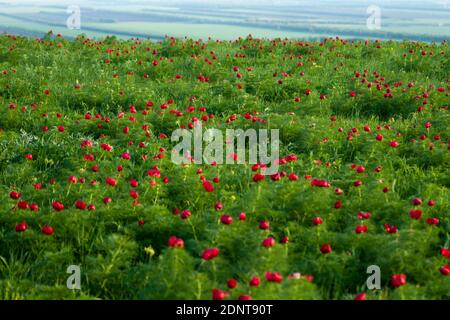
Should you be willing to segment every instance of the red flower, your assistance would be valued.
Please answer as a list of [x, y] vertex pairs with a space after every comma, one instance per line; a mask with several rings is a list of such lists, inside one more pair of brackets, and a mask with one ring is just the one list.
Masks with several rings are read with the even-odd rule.
[[228, 280], [227, 283], [228, 288], [233, 289], [237, 286], [238, 283], [236, 279], [232, 278]]
[[395, 141], [391, 141], [390, 144], [390, 145], [392, 148], [396, 148], [400, 145], [399, 144], [398, 142], [394, 140]]
[[259, 228], [263, 230], [267, 230], [269, 227], [270, 226], [269, 221], [265, 220], [261, 221], [260, 220], [259, 227]]
[[440, 218], [433, 217], [429, 217], [431, 218], [427, 218], [426, 223], [430, 225], [439, 225], [440, 220], [438, 219]]
[[41, 232], [46, 235], [52, 235], [54, 233], [54, 229], [50, 226], [46, 225], [47, 226], [42, 227]]
[[178, 238], [175, 236], [171, 236], [168, 241], [168, 246], [172, 248], [184, 248], [184, 243], [183, 239], [179, 238]]
[[54, 201], [52, 204], [52, 206], [54, 210], [60, 212], [58, 211], [62, 211], [64, 210], [64, 206], [61, 202], [57, 201]]
[[406, 275], [404, 274], [395, 274], [391, 276], [391, 283], [392, 287], [396, 288], [402, 286], [406, 284]]
[[360, 292], [362, 293], [357, 294], [354, 299], [355, 300], [366, 300], [366, 293], [364, 292]]
[[314, 276], [310, 274], [305, 274], [304, 276], [305, 280], [311, 283], [314, 281]]
[[27, 230], [28, 226], [26, 222], [24, 220], [22, 223], [16, 224], [15, 228], [16, 232], [23, 232]]
[[412, 219], [416, 219], [416, 220], [420, 219], [422, 215], [422, 211], [421, 210], [417, 210], [413, 209], [414, 210], [410, 210], [409, 214]]
[[358, 219], [361, 220], [366, 219], [370, 219], [371, 215], [371, 213], [369, 212], [360, 211], [359, 213], [358, 211]]
[[282, 178], [281, 177], [280, 173], [277, 173], [270, 175], [270, 179], [273, 181], [278, 181]]
[[396, 226], [391, 224], [385, 224], [384, 226], [387, 233], [393, 234], [397, 233], [398, 230]]
[[223, 208], [223, 206], [221, 202], [219, 200], [215, 205], [215, 210], [218, 211], [222, 210]]
[[327, 254], [332, 252], [332, 248], [330, 244], [326, 243], [321, 246], [320, 250], [322, 253], [323, 254]]
[[283, 278], [281, 274], [277, 272], [266, 272], [265, 275], [267, 281], [281, 283]]
[[251, 286], [255, 286], [255, 287], [259, 286], [261, 281], [260, 282], [260, 278], [257, 276], [253, 276], [250, 280], [249, 285]]
[[450, 265], [446, 265], [442, 267], [439, 270], [442, 275], [446, 276], [450, 274]]
[[207, 180], [204, 180], [202, 184], [203, 184], [203, 188], [204, 188], [206, 192], [212, 192], [214, 191], [214, 187], [212, 183]]
[[362, 233], [366, 233], [368, 231], [368, 227], [365, 225], [358, 225], [355, 230], [356, 233], [358, 234]]
[[107, 184], [113, 187], [116, 186], [117, 182], [114, 178], [108, 177], [107, 177], [105, 181]]
[[364, 183], [360, 180], [357, 180], [352, 184], [356, 187], [358, 187], [362, 185]]
[[205, 261], [211, 260], [219, 255], [220, 251], [217, 247], [213, 247], [215, 248], [208, 248], [203, 251], [202, 255], [202, 259], [207, 260]]
[[213, 300], [221, 300], [230, 295], [226, 292], [218, 289], [213, 289], [212, 292], [212, 296]]
[[232, 223], [233, 219], [230, 215], [222, 215], [220, 221], [221, 219], [221, 223], [226, 225], [230, 225]]
[[242, 295], [238, 297], [238, 300], [252, 300], [252, 297], [249, 295]]
[[19, 201], [17, 205], [19, 209], [25, 210], [28, 209], [29, 206], [27, 202], [25, 201]]
[[450, 259], [450, 249], [445, 248], [441, 248], [440, 252], [442, 256], [447, 258]]
[[148, 170], [147, 172], [149, 176], [152, 176], [158, 178], [160, 177], [160, 172], [156, 165], [155, 167], [152, 167], [154, 168]]
[[101, 144], [101, 148], [106, 151], [111, 152], [113, 148], [112, 146], [106, 143], [102, 143], [104, 144]]
[[259, 173], [258, 173], [253, 176], [253, 180], [254, 182], [258, 182], [264, 180], [265, 178], [265, 176]]
[[134, 199], [137, 199], [139, 195], [137, 191], [133, 189], [133, 190], [130, 191], [130, 197]]
[[187, 209], [183, 210], [180, 216], [182, 220], [189, 218], [191, 216], [191, 212]]
[[81, 200], [77, 200], [75, 203], [75, 207], [80, 210], [85, 210], [86, 208], [86, 203]]
[[315, 225], [319, 225], [323, 223], [323, 221], [321, 217], [315, 217], [312, 219], [312, 223]]
[[90, 154], [85, 154], [83, 157], [84, 160], [87, 161], [94, 161], [95, 159], [94, 155]]
[[293, 154], [291, 154], [287, 156], [286, 159], [288, 162], [294, 162], [298, 160], [298, 159], [297, 155]]
[[300, 178], [294, 173], [290, 173], [288, 177], [289, 180], [292, 181], [296, 181]]
[[329, 187], [331, 186], [330, 183], [325, 180], [313, 179], [311, 182], [311, 186], [322, 187]]
[[264, 248], [269, 248], [275, 245], [275, 239], [273, 237], [269, 237], [265, 239], [262, 242], [262, 246], [266, 247]]
[[16, 200], [20, 198], [22, 194], [14, 191], [13, 190], [10, 194], [10, 198]]
[[341, 200], [337, 200], [334, 205], [334, 208], [337, 209], [341, 208], [342, 206], [342, 202]]
[[134, 188], [138, 187], [138, 181], [135, 179], [131, 179], [130, 182], [130, 186]]
[[76, 184], [77, 182], [77, 178], [75, 176], [71, 176], [68, 178], [68, 182], [69, 184], [71, 183]]

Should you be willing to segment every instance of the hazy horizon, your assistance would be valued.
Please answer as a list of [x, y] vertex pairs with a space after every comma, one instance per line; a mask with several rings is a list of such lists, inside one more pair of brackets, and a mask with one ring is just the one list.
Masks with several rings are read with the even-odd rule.
[[[179, 37], [205, 38], [209, 37], [228, 40], [251, 34], [257, 37], [321, 38], [328, 36], [340, 36], [350, 38], [379, 38], [384, 39], [438, 41], [447, 40], [450, 36], [450, 0], [431, 0], [427, 1], [407, 0], [346, 0], [342, 1], [326, 0], [317, 1], [303, 0], [296, 1], [290, 0], [250, 0], [245, 2], [238, 0], [169, 0], [165, 1], [145, 0], [106, 1], [102, 0], [83, 0], [77, 1], [59, 0], [32, 1], [28, 0], [0, 0], [0, 31], [10, 33], [42, 37], [50, 29], [69, 37], [84, 33], [92, 37], [101, 37], [114, 34], [124, 38], [137, 37], [146, 37], [160, 39], [167, 35]], [[67, 20], [73, 13], [68, 10], [69, 5], [79, 9], [79, 29], [68, 26]], [[378, 25], [373, 24], [378, 20]]]

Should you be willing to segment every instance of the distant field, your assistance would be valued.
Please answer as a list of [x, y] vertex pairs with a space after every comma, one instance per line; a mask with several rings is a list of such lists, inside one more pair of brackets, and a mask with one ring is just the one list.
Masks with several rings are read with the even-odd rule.
[[122, 22], [112, 24], [108, 23], [88, 23], [87, 27], [114, 33], [120, 31], [132, 34], [144, 34], [150, 37], [155, 36], [163, 36], [166, 34], [177, 37], [182, 37], [190, 35], [194, 38], [198, 38], [205, 39], [211, 35], [211, 30], [214, 30], [214, 36], [221, 39], [236, 38], [240, 36], [244, 36], [250, 34], [257, 37], [264, 37], [268, 38], [285, 37], [295, 38], [308, 37], [319, 37], [321, 34], [312, 34], [304, 32], [279, 31], [268, 29], [253, 27], [247, 27], [212, 24], [176, 23], [130, 22], [132, 23]]
[[291, 5], [252, 5], [244, 3], [238, 6], [212, 4], [204, 5], [181, 2], [177, 4], [146, 4], [142, 2], [122, 3], [115, 5], [108, 5], [94, 1], [86, 1], [81, 6], [81, 30], [69, 30], [66, 26], [66, 21], [69, 16], [66, 5], [55, 2], [45, 4], [41, 1], [39, 6], [34, 1], [27, 5], [18, 3], [0, 3], [0, 28], [2, 32], [41, 36], [50, 29], [71, 38], [81, 33], [94, 37], [100, 37], [113, 33], [123, 38], [138, 37], [151, 37], [158, 40], [167, 35], [179, 37], [188, 36], [195, 38], [206, 38], [210, 36], [227, 40], [251, 34], [257, 37], [321, 38], [332, 35], [338, 35], [348, 38], [372, 38], [404, 40], [441, 41], [450, 38], [450, 7], [438, 1], [434, 4], [417, 2], [407, 8], [391, 2], [382, 6], [382, 22], [380, 30], [369, 30], [366, 25], [368, 2], [340, 1], [299, 2]]

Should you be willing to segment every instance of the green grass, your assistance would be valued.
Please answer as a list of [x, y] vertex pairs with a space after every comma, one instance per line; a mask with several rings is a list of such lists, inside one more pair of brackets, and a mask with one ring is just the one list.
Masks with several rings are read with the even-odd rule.
[[[115, 37], [88, 42], [82, 37], [70, 40], [48, 34], [40, 41], [23, 37], [0, 36], [0, 204], [0, 299], [210, 299], [214, 288], [228, 292], [227, 300], [250, 294], [254, 299], [352, 299], [358, 292], [367, 292], [367, 299], [450, 299], [450, 278], [438, 271], [450, 262], [439, 250], [450, 247], [449, 189], [449, 122], [448, 109], [450, 86], [448, 70], [450, 50], [447, 44], [429, 44], [421, 42], [353, 42], [329, 39], [323, 43], [292, 40], [264, 40], [248, 38], [235, 41], [166, 40], [162, 42], [119, 40]], [[194, 117], [202, 120], [206, 128], [280, 129], [280, 159], [294, 154], [297, 158], [280, 165], [280, 176], [255, 182], [251, 164], [239, 165], [176, 164], [171, 161], [172, 131], [192, 123]], [[381, 289], [371, 291], [366, 288], [367, 269], [372, 264], [381, 268]], [[67, 266], [78, 265], [81, 269], [81, 290], [67, 290]], [[394, 289], [390, 280], [394, 274], [406, 274], [406, 284]], [[219, 256], [208, 261], [201, 258], [204, 249], [219, 247]], [[265, 280], [265, 272], [279, 272], [283, 278], [280, 284]], [[167, 242], [172, 235], [183, 239], [183, 248], [170, 248]], [[219, 178], [212, 192], [205, 192], [200, 177], [210, 181]], [[328, 180], [331, 188], [311, 186], [311, 179]], [[76, 209], [76, 200], [95, 205], [96, 210]], [[261, 242], [270, 236], [275, 238], [275, 246], [264, 249]], [[189, 210], [192, 216], [183, 220], [173, 209]], [[411, 219], [410, 209], [422, 209], [421, 219]], [[22, 202], [38, 205], [39, 210], [20, 209]], [[248, 286], [253, 275], [261, 278], [260, 287]], [[394, 224], [399, 230], [394, 234], [386, 233], [385, 224]], [[224, 214], [234, 218], [230, 226], [220, 222]], [[226, 287], [228, 278], [238, 279], [237, 288]], [[319, 250], [327, 242], [333, 251], [325, 255]], [[358, 212], [371, 212], [370, 219], [359, 220]], [[356, 226], [368, 226], [368, 233], [356, 234]], [[65, 209], [57, 212], [51, 204], [59, 200]], [[158, 166], [160, 176], [149, 176], [148, 170]], [[324, 223], [315, 227], [311, 220], [319, 215]], [[51, 226], [54, 231], [50, 236], [42, 232], [44, 226]], [[263, 219], [271, 224], [265, 231], [258, 226]], [[133, 189], [138, 192], [138, 205], [129, 194]], [[106, 184], [108, 176], [117, 180], [115, 187]], [[135, 31], [145, 31], [142, 24], [131, 24]], [[426, 223], [429, 218], [439, 218], [437, 226]], [[105, 142], [113, 147], [110, 153], [101, 147]], [[363, 166], [365, 171], [359, 174], [352, 165]], [[423, 203], [414, 207], [412, 200], [419, 197]], [[27, 231], [19, 232], [22, 221], [27, 223]], [[10, 196], [12, 191], [21, 193], [20, 200]], [[241, 212], [246, 212], [246, 221], [238, 220]], [[131, 154], [131, 160], [121, 158], [124, 152]], [[77, 177], [77, 184], [69, 183], [70, 176]], [[94, 161], [86, 161], [85, 154], [93, 155]], [[159, 24], [164, 33], [174, 31]], [[209, 78], [208, 82], [199, 81], [199, 75]], [[88, 139], [93, 146], [80, 147]], [[286, 236], [290, 237], [287, 245], [280, 241]], [[105, 205], [104, 198], [109, 196], [113, 201]], [[377, 141], [376, 134], [383, 134], [383, 141]], [[167, 109], [159, 108], [172, 99]], [[203, 39], [207, 30], [199, 28]], [[132, 187], [132, 178], [140, 183]], [[218, 201], [224, 208], [216, 210]], [[343, 205], [336, 209], [338, 199]]]

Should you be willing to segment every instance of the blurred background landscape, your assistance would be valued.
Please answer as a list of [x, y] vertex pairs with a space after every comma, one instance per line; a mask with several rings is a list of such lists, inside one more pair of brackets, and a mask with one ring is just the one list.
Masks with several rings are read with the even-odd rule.
[[[430, 0], [426, 1], [410, 0], [345, 0], [341, 1], [333, 0], [300, 1], [240, 0], [167, 0], [163, 1], [151, 0], [123, 0], [119, 1], [87, 0], [74, 1], [56, 0], [33, 1], [9, 0], [0, 0], [0, 32], [41, 37], [50, 30], [70, 38], [82, 33], [90, 37], [101, 37], [114, 34], [122, 38], [140, 37], [161, 40], [166, 35], [177, 37], [188, 37], [205, 40], [209, 37], [227, 40], [248, 36], [271, 38], [283, 37], [307, 39], [315, 39], [330, 36], [338, 36], [355, 39], [364, 38], [434, 41], [448, 40], [450, 36], [450, 0]], [[367, 10], [370, 5], [378, 6], [381, 11], [381, 26], [377, 29], [367, 28], [367, 20], [370, 15]], [[74, 5], [80, 8], [80, 29], [69, 29], [66, 24], [71, 12], [68, 7]]]

